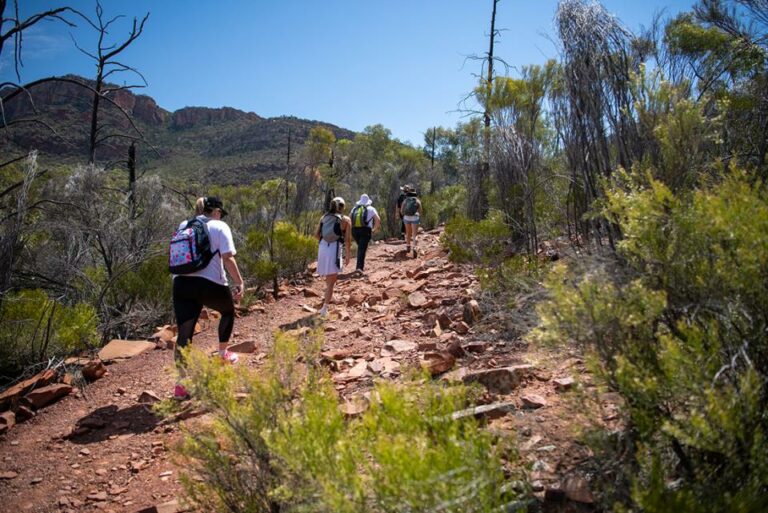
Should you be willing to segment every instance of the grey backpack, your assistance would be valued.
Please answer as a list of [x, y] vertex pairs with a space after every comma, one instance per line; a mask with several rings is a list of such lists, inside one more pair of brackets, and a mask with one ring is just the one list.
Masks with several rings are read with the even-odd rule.
[[340, 241], [342, 235], [341, 224], [341, 216], [337, 214], [326, 214], [322, 219], [320, 225], [321, 239], [329, 243]]

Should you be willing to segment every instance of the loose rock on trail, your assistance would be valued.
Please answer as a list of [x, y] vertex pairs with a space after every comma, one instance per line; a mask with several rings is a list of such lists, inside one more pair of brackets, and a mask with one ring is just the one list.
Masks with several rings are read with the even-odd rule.
[[[359, 398], [379, 379], [398, 380], [406, 368], [425, 368], [435, 379], [478, 384], [486, 390], [481, 404], [453, 416], [472, 416], [488, 423], [490, 428], [515, 433], [522, 457], [531, 462], [533, 490], [542, 498], [551, 497], [587, 505], [594, 501], [587, 481], [575, 469], [592, 454], [574, 438], [571, 424], [593, 422], [571, 397], [574, 389], [591, 386], [581, 356], [531, 348], [517, 340], [509, 340], [494, 326], [491, 309], [476, 292], [480, 288], [469, 266], [453, 264], [439, 242], [439, 229], [419, 236], [419, 258], [405, 258], [403, 244], [382, 242], [370, 245], [363, 277], [346, 271], [338, 280], [329, 318], [321, 322], [315, 312], [321, 306], [324, 283], [317, 275], [298, 287], [284, 286], [276, 302], [269, 300], [250, 306], [236, 322], [232, 342], [241, 354], [240, 364], [256, 368], [264, 363], [274, 330], [323, 326], [325, 337], [321, 358], [332, 374], [342, 410], [350, 418], [361, 414], [367, 405]], [[154, 402], [169, 397], [174, 383], [172, 351], [146, 349], [150, 346], [129, 346], [135, 354], [123, 357], [111, 353], [126, 345], [118, 342], [108, 352], [110, 364], [104, 369], [100, 362], [88, 363], [99, 378], [81, 389], [65, 383], [45, 383], [36, 390], [41, 407], [24, 422], [0, 416], [0, 471], [0, 494], [5, 512], [115, 512], [184, 511], [180, 473], [168, 450], [181, 438], [179, 426], [202, 412], [161, 420], [150, 409]], [[194, 345], [212, 351], [216, 343], [215, 315], [201, 321], [201, 332], [194, 337]], [[610, 423], [615, 420], [616, 398], [605, 397], [596, 422]], [[173, 348], [173, 326], [161, 328], [152, 342], [158, 349]]]

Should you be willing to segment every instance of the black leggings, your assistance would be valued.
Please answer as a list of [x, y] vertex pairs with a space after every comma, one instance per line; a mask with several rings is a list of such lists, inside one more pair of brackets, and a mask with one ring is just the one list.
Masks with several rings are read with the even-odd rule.
[[371, 240], [372, 234], [372, 228], [362, 227], [364, 228], [352, 228], [352, 235], [357, 244], [357, 260], [356, 269], [360, 270], [364, 270], [365, 259], [368, 246]]
[[219, 343], [228, 342], [233, 329], [235, 314], [233, 298], [229, 288], [201, 277], [177, 276], [173, 281], [173, 305], [178, 327], [176, 347], [183, 348], [191, 341], [197, 321], [203, 306], [216, 310], [221, 314], [218, 330]]

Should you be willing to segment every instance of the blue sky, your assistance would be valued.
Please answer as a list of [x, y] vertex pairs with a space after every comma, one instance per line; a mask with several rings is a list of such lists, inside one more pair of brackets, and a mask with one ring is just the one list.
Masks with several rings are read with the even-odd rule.
[[[113, 42], [128, 33], [131, 18], [151, 12], [144, 33], [122, 56], [121, 61], [142, 71], [149, 85], [139, 92], [153, 96], [161, 107], [172, 111], [185, 106], [229, 106], [267, 116], [291, 115], [325, 121], [357, 131], [380, 122], [399, 139], [422, 145], [424, 132], [433, 125], [453, 126], [462, 119], [458, 103], [475, 85], [480, 63], [465, 60], [468, 55], [485, 52], [492, 0], [223, 0], [216, 2], [197, 0], [102, 0], [106, 18], [122, 13], [128, 17], [115, 24]], [[501, 0], [498, 5], [497, 28], [504, 29], [495, 51], [511, 66], [539, 63], [557, 56], [552, 22], [558, 0]], [[96, 71], [92, 63], [74, 48], [70, 35], [84, 48], [94, 48], [96, 35], [82, 23], [74, 30], [55, 23], [43, 23], [27, 34], [24, 44], [22, 80], [26, 82], [45, 76], [73, 73], [89, 77]], [[694, 0], [605, 0], [603, 4], [633, 30], [650, 23], [655, 13], [663, 10], [669, 16], [690, 8]], [[22, 15], [66, 3], [44, 0], [20, 0]], [[6, 47], [4, 56], [0, 56], [0, 81], [16, 80], [8, 58], [13, 49]], [[95, 11], [95, 1], [72, 0], [67, 3], [92, 16]], [[123, 80], [136, 83], [127, 73]]]

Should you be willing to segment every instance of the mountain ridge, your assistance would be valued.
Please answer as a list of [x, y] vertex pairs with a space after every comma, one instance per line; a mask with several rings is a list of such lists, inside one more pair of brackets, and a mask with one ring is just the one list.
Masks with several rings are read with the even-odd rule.
[[[333, 132], [337, 139], [353, 139], [356, 133], [329, 123], [290, 116], [267, 117], [228, 106], [220, 107], [188, 106], [172, 111], [163, 108], [150, 96], [119, 88], [109, 95], [110, 101], [102, 101], [99, 117], [100, 124], [117, 133], [137, 136], [121, 109], [129, 114], [148, 144], [139, 146], [139, 164], [147, 170], [164, 175], [195, 179], [202, 182], [226, 185], [248, 183], [256, 179], [268, 178], [285, 173], [289, 130], [291, 141], [291, 160], [295, 162], [313, 127], [323, 127]], [[93, 92], [73, 82], [93, 87], [94, 82], [75, 75], [65, 75], [57, 81], [40, 84], [4, 103], [5, 119], [9, 126], [0, 142], [0, 151], [10, 155], [21, 155], [34, 149], [40, 150], [42, 160], [51, 163], [74, 164], [87, 161], [88, 140]], [[97, 162], [104, 164], [125, 159], [130, 140], [116, 136], [97, 148]], [[0, 93], [4, 98], [9, 92], [5, 89]]]

